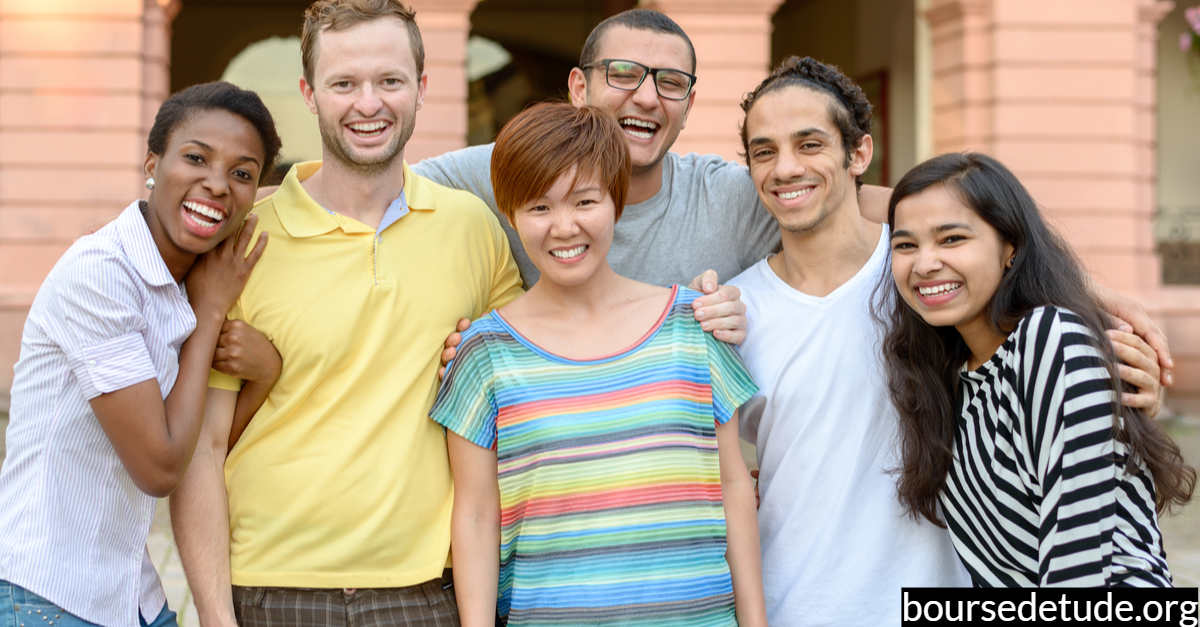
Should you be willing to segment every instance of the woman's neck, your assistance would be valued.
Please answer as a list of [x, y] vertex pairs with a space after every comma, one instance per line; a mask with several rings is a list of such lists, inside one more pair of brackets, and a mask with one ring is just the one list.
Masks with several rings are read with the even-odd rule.
[[618, 275], [605, 265], [584, 283], [567, 286], [554, 283], [544, 275], [526, 294], [500, 309], [499, 313], [521, 335], [551, 353], [571, 359], [586, 360], [616, 354], [633, 346], [653, 328], [669, 303], [670, 290], [634, 281]]
[[181, 283], [198, 258], [196, 254], [183, 250], [176, 245], [167, 234], [163, 225], [158, 219], [159, 215], [149, 201], [142, 201], [146, 204], [139, 204], [143, 218], [146, 222], [153, 240], [160, 255], [176, 283]]
[[992, 358], [1007, 338], [1007, 334], [1002, 335], [996, 333], [985, 317], [981, 317], [969, 323], [955, 326], [970, 351], [967, 367], [971, 370], [975, 370]]
[[603, 311], [610, 307], [614, 298], [618, 297], [622, 283], [628, 281], [614, 272], [605, 262], [583, 283], [576, 285], [563, 285], [555, 283], [544, 276], [526, 293], [527, 304], [535, 305], [538, 309], [584, 316]]

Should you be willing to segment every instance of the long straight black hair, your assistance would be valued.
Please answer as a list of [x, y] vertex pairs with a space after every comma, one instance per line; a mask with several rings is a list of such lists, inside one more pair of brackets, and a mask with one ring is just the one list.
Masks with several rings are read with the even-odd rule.
[[[1089, 278], [1067, 244], [1048, 227], [1031, 195], [1005, 165], [980, 153], [955, 153], [938, 156], [915, 167], [900, 180], [892, 194], [888, 210], [888, 226], [894, 230], [896, 206], [901, 200], [941, 184], [997, 231], [1002, 241], [1012, 245], [1016, 254], [985, 310], [991, 329], [1003, 337], [1036, 307], [1055, 306], [1073, 311], [1090, 332], [1092, 344], [1106, 358], [1115, 391], [1125, 389], [1117, 374], [1117, 359], [1104, 331], [1111, 327], [1108, 316], [1090, 288]], [[955, 327], [932, 327], [902, 299], [890, 274], [886, 272], [876, 293], [876, 315], [887, 328], [883, 347], [889, 392], [899, 414], [902, 453], [898, 484], [899, 498], [914, 518], [923, 516], [938, 526], [946, 526], [937, 515], [937, 502], [953, 460], [958, 406], [959, 370], [971, 354]], [[1125, 444], [1128, 452], [1126, 472], [1136, 474], [1143, 462], [1150, 471], [1156, 487], [1156, 510], [1161, 514], [1171, 505], [1189, 502], [1196, 483], [1196, 471], [1185, 464], [1179, 448], [1165, 431], [1141, 411], [1122, 406], [1117, 393], [1113, 404], [1114, 438]]]

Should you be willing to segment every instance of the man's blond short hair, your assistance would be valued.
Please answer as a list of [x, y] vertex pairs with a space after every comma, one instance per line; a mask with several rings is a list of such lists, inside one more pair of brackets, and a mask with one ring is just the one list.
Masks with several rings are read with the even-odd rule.
[[406, 26], [418, 77], [423, 74], [424, 60], [424, 49], [420, 32], [415, 22], [415, 12], [399, 0], [319, 0], [308, 7], [304, 15], [304, 21], [301, 31], [301, 47], [304, 78], [312, 85], [318, 53], [319, 33], [324, 30], [344, 30], [365, 22], [390, 17], [399, 18]]

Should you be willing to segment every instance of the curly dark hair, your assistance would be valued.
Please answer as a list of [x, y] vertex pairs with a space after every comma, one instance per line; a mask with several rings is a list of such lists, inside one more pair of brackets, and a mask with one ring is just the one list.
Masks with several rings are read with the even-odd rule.
[[[748, 165], [749, 143], [745, 120], [755, 103], [764, 95], [785, 87], [803, 87], [831, 96], [829, 114], [840, 133], [845, 154], [845, 166], [849, 167], [852, 154], [860, 144], [863, 137], [869, 134], [872, 126], [872, 107], [861, 88], [835, 66], [818, 61], [810, 57], [801, 58], [793, 55], [783, 60], [766, 79], [744, 98], [740, 106], [746, 115], [739, 127], [742, 149], [741, 155]], [[861, 188], [862, 182], [860, 175], [856, 180], [856, 186]]]
[[272, 115], [259, 96], [253, 91], [245, 90], [225, 81], [217, 81], [191, 86], [170, 96], [160, 107], [148, 136], [148, 151], [161, 156], [165, 153], [173, 131], [193, 114], [200, 111], [213, 110], [227, 111], [244, 119], [255, 129], [262, 143], [264, 155], [264, 162], [260, 171], [259, 184], [272, 172], [282, 146]]

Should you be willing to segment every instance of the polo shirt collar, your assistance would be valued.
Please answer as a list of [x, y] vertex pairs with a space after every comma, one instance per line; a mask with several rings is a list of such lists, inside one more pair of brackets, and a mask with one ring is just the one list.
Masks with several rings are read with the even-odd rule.
[[[314, 174], [321, 166], [320, 160], [295, 164], [271, 198], [274, 208], [282, 226], [290, 236], [299, 238], [320, 236], [340, 228], [348, 233], [371, 233], [375, 231], [355, 220], [331, 213], [316, 202], [300, 183]], [[429, 182], [413, 174], [405, 161], [403, 167], [405, 183], [401, 194], [410, 211], [435, 211], [434, 194]]]
[[114, 224], [117, 236], [122, 248], [143, 281], [152, 286], [159, 287], [178, 284], [174, 279], [154, 241], [140, 207], [140, 201], [135, 201], [119, 215]]

